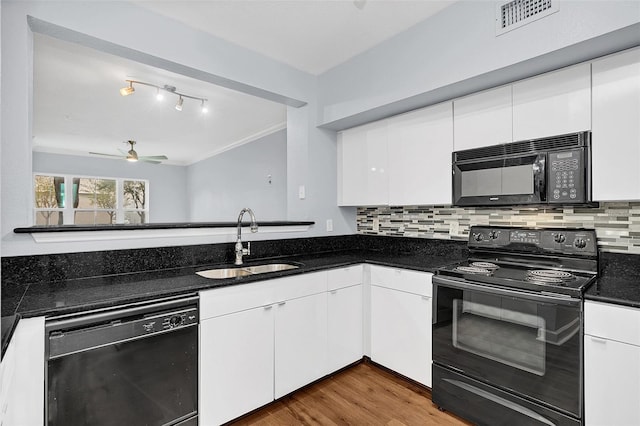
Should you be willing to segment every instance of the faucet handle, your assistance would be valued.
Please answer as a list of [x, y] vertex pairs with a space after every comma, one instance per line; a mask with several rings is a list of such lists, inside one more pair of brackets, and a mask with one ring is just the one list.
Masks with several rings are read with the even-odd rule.
[[247, 246], [245, 249], [243, 246], [242, 251], [243, 255], [250, 255], [250, 242], [247, 242]]

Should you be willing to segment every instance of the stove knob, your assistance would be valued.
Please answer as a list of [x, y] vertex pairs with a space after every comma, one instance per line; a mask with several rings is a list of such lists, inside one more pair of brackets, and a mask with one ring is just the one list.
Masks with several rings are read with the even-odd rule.
[[561, 243], [565, 242], [566, 238], [564, 234], [559, 233], [554, 235], [554, 241], [557, 243]]
[[489, 239], [494, 239], [498, 238], [498, 235], [496, 231], [490, 231], [488, 235]]
[[587, 243], [584, 239], [578, 238], [574, 240], [574, 246], [581, 249], [586, 247]]
[[474, 240], [479, 242], [483, 240], [484, 238], [482, 233], [474, 233], [473, 236]]

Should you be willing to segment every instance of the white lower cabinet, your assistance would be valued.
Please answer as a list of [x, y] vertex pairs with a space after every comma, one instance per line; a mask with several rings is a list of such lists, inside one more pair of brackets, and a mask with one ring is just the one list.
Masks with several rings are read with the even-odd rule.
[[259, 307], [202, 321], [200, 328], [201, 338], [200, 352], [201, 356], [200, 369], [201, 402], [200, 407], [200, 423], [204, 425], [217, 425], [238, 417], [273, 400], [274, 366], [274, 331], [273, 306]]
[[[364, 353], [365, 330], [370, 330], [371, 358], [378, 363], [427, 386], [431, 386], [431, 274], [395, 268], [355, 265], [331, 270], [200, 292], [200, 424], [208, 426], [222, 424], [249, 412], [361, 359]], [[369, 299], [364, 297], [365, 279], [369, 275], [371, 283], [371, 303], [369, 312]]]
[[45, 346], [45, 336], [44, 317], [22, 319], [19, 321], [0, 365], [0, 426], [44, 425], [45, 421], [44, 416], [45, 392], [44, 384]]
[[328, 333], [328, 372], [335, 371], [361, 359], [363, 355], [363, 265], [357, 265], [328, 271], [328, 295], [327, 299], [328, 321], [327, 325]]
[[200, 292], [200, 424], [209, 426], [224, 423], [262, 406], [327, 374], [327, 272], [319, 272], [243, 285], [239, 285]]
[[584, 396], [585, 412], [585, 424], [589, 426], [640, 426], [640, 309], [587, 301], [585, 305], [584, 369], [585, 387]]
[[362, 284], [353, 286], [332, 290], [328, 293], [328, 371], [335, 371], [363, 358], [363, 349]]
[[275, 399], [279, 398], [327, 374], [326, 366], [327, 344], [327, 297], [326, 292], [278, 303], [275, 309]]
[[431, 387], [431, 324], [432, 316], [431, 283], [432, 274], [405, 270], [371, 266], [371, 357], [373, 361], [427, 386]]

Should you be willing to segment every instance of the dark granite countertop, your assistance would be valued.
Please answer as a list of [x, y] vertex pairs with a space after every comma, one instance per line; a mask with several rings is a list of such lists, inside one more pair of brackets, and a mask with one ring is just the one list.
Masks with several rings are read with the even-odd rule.
[[437, 268], [455, 260], [449, 256], [397, 255], [368, 251], [346, 251], [344, 252], [282, 257], [249, 261], [244, 263], [245, 266], [268, 263], [293, 263], [299, 265], [297, 269], [225, 279], [208, 279], [196, 275], [197, 271], [221, 267], [237, 267], [229, 264], [206, 265], [124, 274], [65, 280], [56, 282], [31, 284], [26, 291], [15, 312], [23, 317], [58, 315], [102, 308], [120, 304], [195, 292], [208, 289], [249, 283], [366, 262], [376, 264], [432, 272]]
[[634, 255], [607, 253], [601, 253], [600, 260], [600, 273], [596, 283], [591, 286], [585, 294], [585, 299], [622, 305], [640, 308], [640, 255]]

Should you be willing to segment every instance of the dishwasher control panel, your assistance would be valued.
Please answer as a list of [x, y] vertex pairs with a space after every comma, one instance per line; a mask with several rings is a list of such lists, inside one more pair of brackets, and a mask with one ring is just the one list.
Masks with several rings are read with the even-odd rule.
[[146, 320], [141, 322], [142, 329], [147, 333], [152, 333], [198, 324], [199, 321], [198, 308], [190, 308], [188, 309], [166, 313], [145, 318]]

